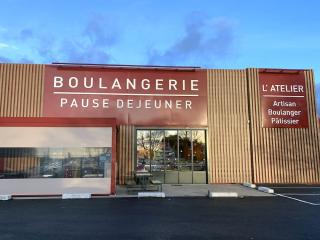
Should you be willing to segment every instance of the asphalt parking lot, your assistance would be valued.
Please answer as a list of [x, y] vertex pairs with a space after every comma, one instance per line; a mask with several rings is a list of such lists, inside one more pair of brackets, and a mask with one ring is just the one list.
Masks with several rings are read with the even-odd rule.
[[320, 206], [312, 205], [279, 196], [280, 197], [249, 197], [241, 199], [222, 198], [210, 199], [202, 197], [198, 198], [174, 198], [152, 199], [125, 198], [117, 199], [61, 200], [16, 200], [0, 202], [0, 240], [33, 239], [31, 240], [68, 239], [160, 239], [269, 239], [319, 239], [320, 233]]

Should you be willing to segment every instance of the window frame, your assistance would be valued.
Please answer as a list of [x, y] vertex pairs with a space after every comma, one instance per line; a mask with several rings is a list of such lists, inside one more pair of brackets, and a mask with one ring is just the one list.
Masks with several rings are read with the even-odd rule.
[[[194, 168], [193, 163], [193, 140], [192, 136], [193, 131], [200, 131], [198, 130], [204, 131], [205, 139], [205, 167], [206, 179], [206, 183], [208, 183], [208, 158], [207, 160], [208, 152], [208, 128], [198, 127], [193, 128], [173, 127], [144, 127], [140, 126], [134, 128], [134, 145], [133, 143], [134, 151], [134, 171], [136, 171], [138, 158], [137, 160], [137, 141], [138, 131], [150, 131], [150, 135], [152, 130], [153, 131], [162, 130], [164, 131], [164, 137], [166, 137], [165, 131], [177, 131], [177, 141], [178, 145], [177, 150], [178, 154], [177, 159], [178, 157], [178, 170], [176, 171], [180, 172], [180, 166], [179, 137], [179, 130], [186, 130], [191, 132], [191, 151], [192, 151], [191, 155], [192, 169], [189, 171], [192, 172], [192, 183], [194, 182], [193, 177]], [[167, 168], [165, 166], [164, 174], [166, 174], [166, 172]], [[166, 165], [166, 161], [165, 159], [165, 163]], [[150, 163], [151, 165], [151, 160]]]

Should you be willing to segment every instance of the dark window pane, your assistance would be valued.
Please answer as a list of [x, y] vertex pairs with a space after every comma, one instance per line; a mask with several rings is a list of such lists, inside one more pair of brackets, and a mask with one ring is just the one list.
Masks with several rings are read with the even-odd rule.
[[142, 129], [137, 131], [137, 171], [151, 171], [153, 179], [158, 179], [167, 183], [206, 183], [206, 141], [205, 130], [180, 129], [174, 130], [149, 129], [147, 130]]
[[179, 130], [178, 135], [179, 133], [179, 162], [180, 168], [178, 168], [182, 171], [191, 171], [192, 169], [192, 159], [191, 155], [192, 151], [191, 138], [191, 131], [189, 130]]
[[178, 170], [178, 139], [177, 134], [178, 134], [177, 130], [169, 130], [165, 131], [165, 152], [166, 166], [166, 170], [169, 171], [175, 170], [174, 171]]
[[136, 167], [138, 171], [147, 170], [145, 171], [150, 171], [150, 164], [151, 166], [150, 157], [150, 131], [148, 130], [138, 130], [137, 133], [137, 165]]
[[193, 166], [194, 171], [206, 171], [206, 154], [205, 149], [206, 151], [205, 136], [205, 131], [203, 130], [194, 130], [192, 131], [193, 149]]
[[164, 161], [164, 131], [162, 130], [153, 130], [151, 131], [150, 148], [151, 168], [151, 171], [154, 172], [164, 171], [165, 166]]
[[110, 177], [111, 169], [111, 148], [97, 148], [91, 147], [89, 148], [0, 148], [0, 178], [71, 178], [94, 177]]

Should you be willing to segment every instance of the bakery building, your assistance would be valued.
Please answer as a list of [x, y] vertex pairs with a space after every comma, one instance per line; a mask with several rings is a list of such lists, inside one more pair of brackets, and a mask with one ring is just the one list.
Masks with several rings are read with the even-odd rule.
[[73, 64], [58, 63], [54, 64], [0, 64], [0, 194], [23, 195], [59, 195], [63, 193], [90, 193], [99, 195], [114, 194], [116, 184], [124, 184], [139, 170], [151, 173], [152, 178], [169, 184], [244, 183], [242, 182], [304, 184], [320, 183], [320, 159], [319, 128], [316, 115], [314, 78], [312, 70], [250, 68], [237, 70], [207, 69], [196, 67], [187, 67]]

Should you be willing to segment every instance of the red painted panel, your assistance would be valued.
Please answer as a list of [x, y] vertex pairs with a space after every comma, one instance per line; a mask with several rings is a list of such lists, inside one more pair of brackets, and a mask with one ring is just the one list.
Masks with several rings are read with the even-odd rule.
[[155, 126], [159, 125], [168, 126], [180, 125], [187, 126], [207, 126], [207, 94], [206, 71], [201, 69], [184, 71], [183, 70], [135, 69], [100, 68], [100, 69], [87, 67], [69, 68], [49, 65], [45, 67], [45, 79], [43, 113], [44, 117], [84, 117], [107, 118], [116, 118], [118, 124], [128, 124], [150, 126]]
[[116, 126], [116, 119], [112, 118], [65, 118], [43, 117], [39, 118], [35, 117], [5, 117], [0, 119], [0, 126], [25, 127], [77, 127], [81, 126], [86, 127], [111, 127]]
[[308, 128], [308, 116], [306, 94], [306, 88], [305, 79], [303, 71], [284, 72], [278, 71], [268, 71], [260, 70], [259, 75], [259, 86], [261, 106], [262, 127], [269, 128]]

